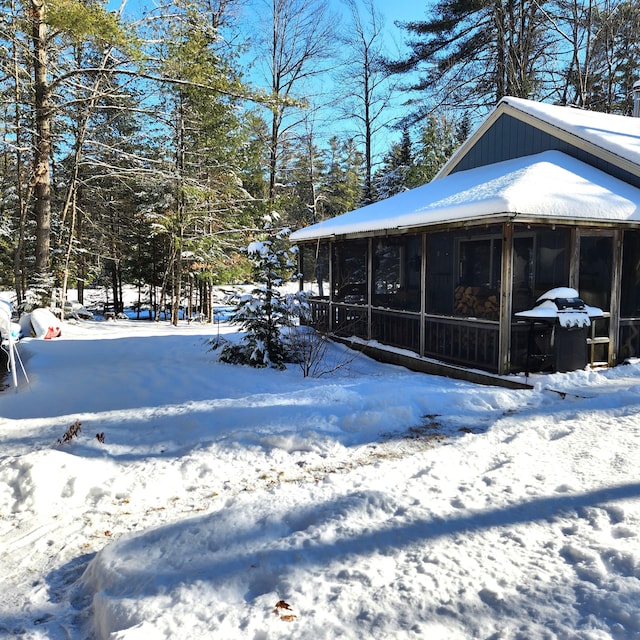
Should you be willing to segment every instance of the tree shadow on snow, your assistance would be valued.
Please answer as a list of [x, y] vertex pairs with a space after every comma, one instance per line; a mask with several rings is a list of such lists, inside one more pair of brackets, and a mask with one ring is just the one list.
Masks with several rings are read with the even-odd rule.
[[[365, 491], [349, 494], [337, 500], [305, 507], [298, 504], [282, 509], [275, 503], [258, 507], [255, 501], [246, 506], [241, 495], [227, 508], [212, 514], [182, 521], [116, 541], [105, 550], [109, 554], [103, 566], [100, 553], [95, 560], [100, 572], [105, 572], [116, 580], [110, 587], [110, 597], [139, 599], [169, 592], [181, 584], [199, 581], [209, 582], [213, 589], [231, 584], [238, 588], [248, 603], [262, 595], [291, 588], [290, 574], [309, 571], [316, 576], [318, 568], [325, 570], [333, 564], [344, 567], [357, 566], [357, 561], [379, 555], [388, 556], [412, 549], [428, 550], [435, 541], [447, 538], [460, 545], [471, 535], [492, 529], [502, 529], [530, 523], [578, 519], [582, 510], [621, 500], [640, 498], [640, 482], [610, 487], [579, 494], [543, 497], [503, 507], [444, 517], [413, 519], [394, 499], [393, 495], [375, 491]], [[518, 606], [479, 586], [479, 598], [495, 612], [502, 608], [518, 616]], [[577, 594], [570, 607], [585, 600], [577, 579], [575, 585], [566, 587]], [[531, 607], [539, 606], [533, 602], [541, 594], [531, 591], [526, 584], [521, 593], [522, 599], [531, 598]], [[428, 615], [460, 615], [459, 608], [449, 612], [440, 605]], [[625, 602], [639, 601], [640, 582], [632, 593], [625, 593]], [[607, 621], [608, 612], [603, 608], [603, 626], [615, 625], [616, 611], [611, 611], [611, 620]], [[143, 554], [151, 559], [143, 568], [133, 560]], [[549, 550], [570, 564], [575, 561], [556, 550]], [[359, 533], [344, 533], [363, 526]], [[92, 596], [90, 583], [85, 598]], [[594, 590], [590, 597], [598, 597]], [[521, 605], [521, 612], [529, 609]], [[48, 579], [55, 581], [57, 574]]]
[[[26, 602], [22, 612], [12, 614], [0, 613], [0, 638], [4, 638], [6, 633], [10, 637], [30, 637], [47, 638], [47, 640], [67, 640], [71, 638], [79, 637], [80, 629], [88, 620], [91, 602], [89, 594], [78, 589], [76, 584], [91, 560], [95, 557], [96, 553], [88, 553], [77, 557], [48, 574], [46, 581], [48, 602], [35, 607]], [[32, 586], [37, 589], [39, 583], [35, 582]]]

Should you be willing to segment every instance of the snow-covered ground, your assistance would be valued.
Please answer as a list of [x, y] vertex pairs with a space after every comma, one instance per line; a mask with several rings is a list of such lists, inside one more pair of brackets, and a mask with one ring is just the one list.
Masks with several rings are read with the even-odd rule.
[[[0, 637], [149, 639], [410, 638], [434, 640], [563, 638], [591, 640], [640, 638], [640, 365], [539, 377], [532, 392], [476, 386], [375, 363], [362, 356], [330, 375], [305, 379], [295, 365], [285, 371], [257, 370], [218, 363], [205, 344], [208, 336], [236, 331], [228, 326], [120, 321], [65, 323], [60, 339], [23, 341], [19, 348], [31, 383], [0, 392]], [[73, 424], [82, 428], [69, 442], [60, 442]], [[342, 347], [332, 346], [330, 356], [348, 359]]]

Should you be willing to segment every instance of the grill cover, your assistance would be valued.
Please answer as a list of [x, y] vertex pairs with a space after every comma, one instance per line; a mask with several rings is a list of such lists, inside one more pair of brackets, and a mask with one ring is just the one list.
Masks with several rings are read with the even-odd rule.
[[566, 329], [590, 327], [591, 319], [603, 316], [603, 311], [599, 308], [586, 305], [574, 288], [560, 287], [548, 291], [538, 298], [534, 307], [525, 311], [517, 312], [515, 316], [525, 319], [551, 322], [556, 322]]

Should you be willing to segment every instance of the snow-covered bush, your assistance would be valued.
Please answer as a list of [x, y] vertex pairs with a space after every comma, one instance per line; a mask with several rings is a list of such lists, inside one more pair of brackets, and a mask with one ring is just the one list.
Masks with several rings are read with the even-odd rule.
[[286, 341], [281, 332], [282, 327], [290, 326], [306, 303], [303, 296], [296, 294], [284, 294], [281, 285], [298, 279], [297, 268], [297, 247], [291, 247], [288, 241], [289, 229], [275, 230], [272, 225], [272, 217], [265, 221], [263, 238], [250, 243], [246, 251], [252, 266], [253, 279], [255, 286], [251, 292], [240, 296], [231, 320], [241, 326], [247, 332], [240, 344], [228, 344], [224, 346], [220, 358], [224, 362], [262, 367], [284, 368], [291, 355]]

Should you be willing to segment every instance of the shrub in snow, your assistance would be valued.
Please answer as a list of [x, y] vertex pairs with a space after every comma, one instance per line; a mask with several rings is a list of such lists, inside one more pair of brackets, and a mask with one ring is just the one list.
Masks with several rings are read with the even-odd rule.
[[360, 355], [359, 351], [350, 349], [329, 353], [329, 339], [327, 335], [323, 334], [308, 326], [302, 325], [291, 327], [287, 336], [287, 340], [292, 359], [300, 368], [304, 377], [311, 377], [318, 378], [330, 374], [347, 367]]
[[73, 438], [77, 437], [81, 431], [81, 424], [79, 420], [76, 420], [66, 431], [62, 438], [58, 439], [58, 444], [60, 445], [71, 442]]
[[292, 328], [287, 337], [288, 344], [295, 361], [299, 366], [303, 374], [303, 377], [318, 377], [323, 374], [322, 365], [325, 359], [328, 346], [328, 340], [327, 336], [318, 332], [313, 328], [306, 326], [298, 326]]
[[282, 286], [285, 282], [296, 281], [300, 276], [295, 272], [297, 264], [297, 247], [291, 247], [288, 242], [289, 229], [274, 230], [270, 217], [265, 223], [263, 239], [252, 242], [246, 249], [247, 254], [252, 266], [253, 281], [257, 284], [251, 292], [240, 296], [231, 319], [232, 323], [240, 324], [247, 333], [239, 344], [228, 344], [223, 347], [220, 358], [224, 362], [262, 367], [284, 368], [285, 363], [290, 361], [291, 355], [287, 343], [281, 332], [282, 327], [291, 326], [306, 304], [304, 297], [298, 294], [285, 295], [282, 291]]

